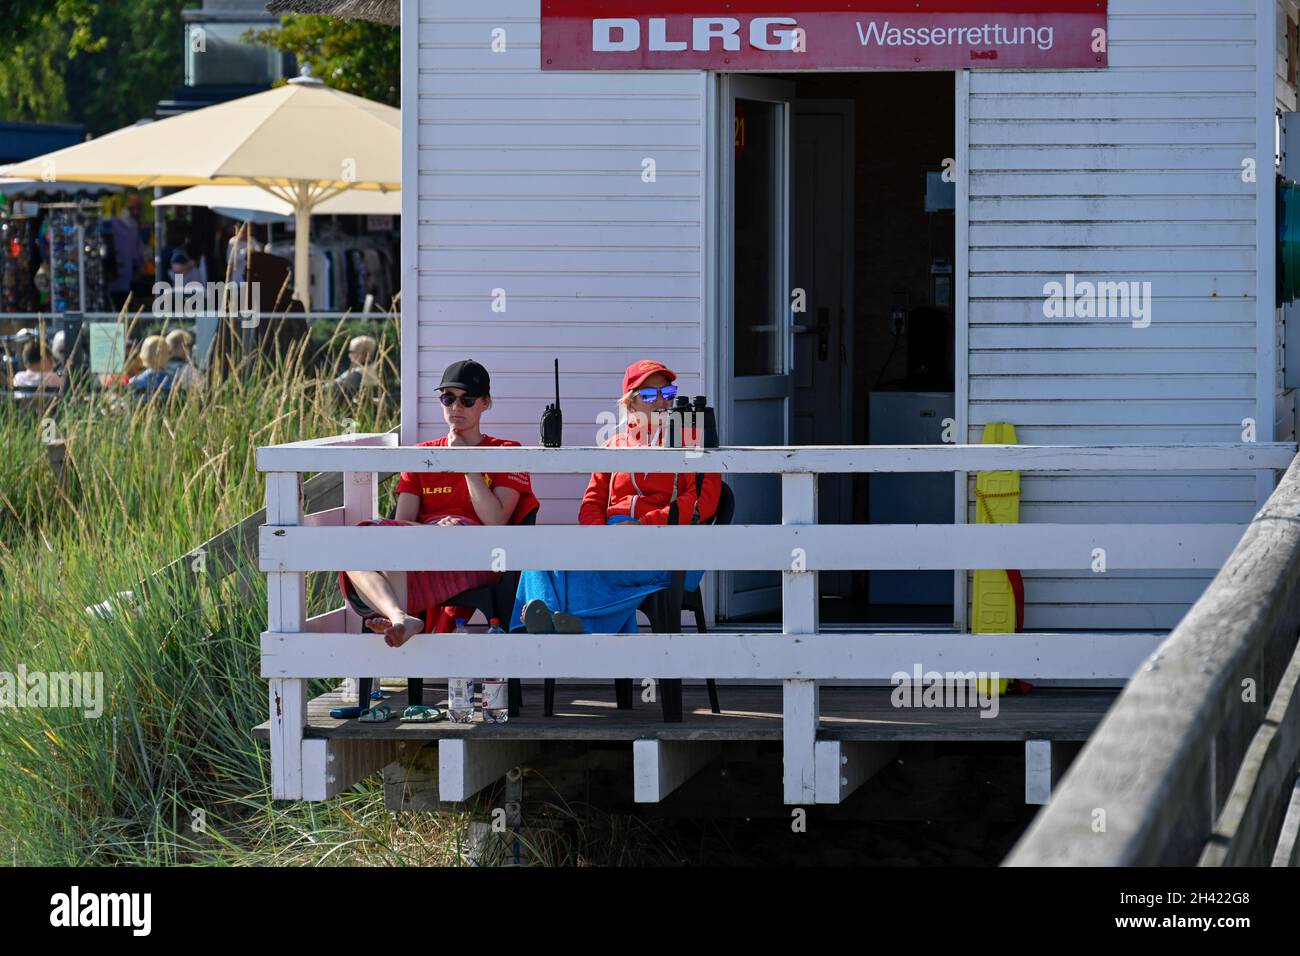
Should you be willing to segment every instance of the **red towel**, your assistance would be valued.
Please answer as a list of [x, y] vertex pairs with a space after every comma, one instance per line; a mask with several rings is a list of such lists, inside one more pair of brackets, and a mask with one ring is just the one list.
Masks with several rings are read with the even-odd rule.
[[[419, 616], [437, 607], [447, 600], [468, 590], [494, 585], [500, 582], [501, 573], [489, 571], [425, 571], [406, 571], [407, 597], [406, 612], [414, 616]], [[345, 573], [339, 572], [339, 585], [344, 597], [356, 607], [359, 597]], [[387, 519], [376, 519], [359, 522], [358, 526], [378, 525], [403, 526], [411, 523]]]

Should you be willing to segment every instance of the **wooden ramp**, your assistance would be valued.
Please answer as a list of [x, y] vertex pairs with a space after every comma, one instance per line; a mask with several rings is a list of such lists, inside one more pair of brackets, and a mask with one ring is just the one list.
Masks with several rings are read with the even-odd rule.
[[[664, 723], [659, 703], [637, 699], [631, 711], [615, 708], [613, 683], [559, 683], [553, 717], [542, 716], [542, 685], [525, 683], [522, 713], [505, 724], [404, 724], [396, 719], [379, 725], [331, 718], [328, 711], [345, 703], [337, 690], [309, 701], [304, 739], [304, 784], [315, 800], [330, 797], [394, 760], [407, 744], [438, 742], [440, 798], [463, 801], [539, 751], [543, 743], [566, 741], [626, 741], [633, 745], [637, 800], [656, 803], [713, 759], [723, 741], [781, 741], [783, 725], [781, 686], [721, 686], [722, 714], [711, 714], [703, 682], [683, 686], [683, 722]], [[822, 687], [818, 741], [818, 803], [837, 803], [892, 759], [900, 742], [1024, 742], [1026, 754], [1026, 801], [1044, 803], [1069, 756], [1097, 727], [1119, 692], [1111, 689], [1037, 688], [1028, 695], [999, 698], [996, 718], [981, 717], [980, 708], [898, 708], [891, 701], [892, 687]], [[445, 684], [426, 683], [426, 700], [446, 709]], [[396, 715], [405, 707], [406, 693], [396, 691], [387, 702]], [[259, 737], [270, 738], [269, 721], [254, 729]], [[307, 780], [315, 773], [323, 774], [324, 780]]]

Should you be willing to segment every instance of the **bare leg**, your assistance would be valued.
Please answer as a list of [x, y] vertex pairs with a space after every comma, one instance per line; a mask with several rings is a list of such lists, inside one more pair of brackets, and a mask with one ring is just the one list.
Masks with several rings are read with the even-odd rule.
[[386, 643], [393, 647], [399, 647], [424, 628], [420, 619], [406, 613], [407, 593], [405, 572], [394, 572], [390, 578], [385, 572], [360, 571], [345, 572], [364, 602], [389, 622], [383, 631]]

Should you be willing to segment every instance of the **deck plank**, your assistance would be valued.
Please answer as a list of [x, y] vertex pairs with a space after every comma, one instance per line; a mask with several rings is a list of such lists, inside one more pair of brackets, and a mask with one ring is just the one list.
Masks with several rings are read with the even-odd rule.
[[[401, 724], [396, 718], [382, 725], [330, 718], [329, 710], [342, 704], [340, 692], [326, 694], [309, 701], [306, 737], [366, 737], [378, 740], [427, 740], [482, 735], [502, 739], [553, 740], [631, 740], [648, 737], [666, 740], [733, 740], [778, 741], [782, 738], [782, 695], [780, 686], [721, 686], [722, 715], [711, 714], [704, 685], [683, 686], [683, 723], [664, 724], [659, 703], [643, 703], [638, 696], [631, 711], [616, 710], [612, 683], [558, 684], [554, 718], [543, 718], [541, 686], [525, 684], [523, 713], [505, 724]], [[1003, 697], [995, 718], [980, 718], [978, 708], [895, 708], [890, 701], [891, 687], [822, 687], [819, 739], [897, 741], [1021, 741], [1031, 739], [1086, 741], [1119, 693], [1117, 689], [1036, 688], [1028, 695]], [[425, 700], [445, 708], [445, 684], [426, 685]], [[398, 715], [405, 706], [406, 693], [396, 691], [388, 703]], [[264, 722], [253, 731], [265, 739], [268, 727]]]

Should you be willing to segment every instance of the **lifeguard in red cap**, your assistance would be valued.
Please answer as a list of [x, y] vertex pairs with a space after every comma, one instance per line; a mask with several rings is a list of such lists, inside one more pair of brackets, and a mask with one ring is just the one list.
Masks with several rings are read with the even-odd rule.
[[[636, 610], [645, 597], [670, 585], [670, 571], [636, 569], [601, 571], [526, 571], [522, 573], [513, 618], [515, 630], [522, 626], [534, 634], [552, 631], [603, 633], [631, 633], [636, 631]], [[689, 524], [711, 518], [716, 510], [722, 482], [718, 474], [705, 475], [697, 496], [696, 475], [692, 473], [592, 473], [578, 515], [583, 525], [660, 524]], [[605, 447], [657, 446], [666, 444], [662, 423], [677, 394], [676, 373], [657, 360], [640, 360], [627, 367], [622, 385], [623, 428], [604, 443]], [[704, 572], [688, 571], [684, 585], [687, 592], [696, 589]], [[628, 564], [635, 569], [638, 562], [634, 553], [629, 552]], [[694, 444], [694, 435], [686, 433], [682, 444]]]

